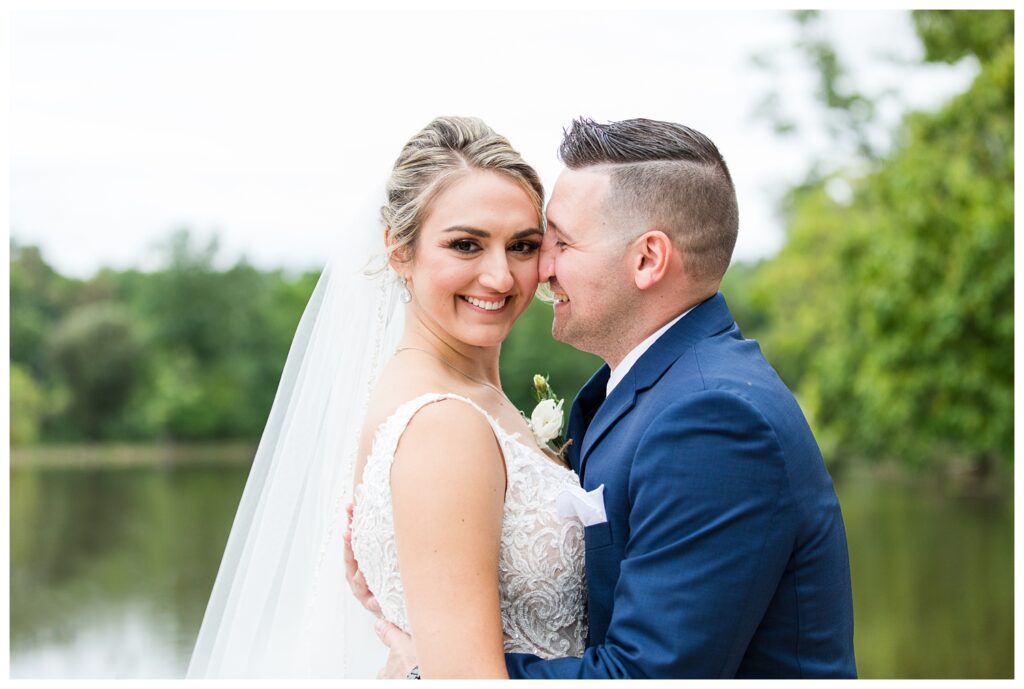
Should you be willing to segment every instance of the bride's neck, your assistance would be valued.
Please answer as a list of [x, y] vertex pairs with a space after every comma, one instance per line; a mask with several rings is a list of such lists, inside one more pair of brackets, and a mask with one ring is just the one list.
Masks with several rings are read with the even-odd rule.
[[418, 321], [409, 321], [397, 348], [411, 348], [428, 352], [479, 382], [484, 382], [500, 388], [499, 360], [500, 354], [500, 345], [492, 347], [481, 347], [470, 345], [453, 337], [448, 333]]

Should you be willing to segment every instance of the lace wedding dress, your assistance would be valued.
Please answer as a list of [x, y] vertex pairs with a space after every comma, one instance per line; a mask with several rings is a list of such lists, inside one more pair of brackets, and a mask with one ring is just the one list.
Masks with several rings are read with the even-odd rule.
[[493, 417], [469, 399], [453, 394], [428, 393], [402, 404], [377, 430], [360, 485], [356, 488], [352, 532], [352, 548], [368, 586], [380, 604], [384, 618], [410, 633], [396, 551], [390, 483], [390, 471], [399, 439], [415, 413], [428, 404], [444, 399], [460, 400], [478, 410], [490, 424], [503, 452], [507, 473], [507, 481], [499, 557], [499, 588], [505, 652], [531, 653], [546, 658], [583, 654], [586, 637], [583, 528], [580, 520], [560, 517], [556, 512], [556, 496], [565, 489], [579, 485], [576, 475], [518, 441], [518, 434], [507, 434]]

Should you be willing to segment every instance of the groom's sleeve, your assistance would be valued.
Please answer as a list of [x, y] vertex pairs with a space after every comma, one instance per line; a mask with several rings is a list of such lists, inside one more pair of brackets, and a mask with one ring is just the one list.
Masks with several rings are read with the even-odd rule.
[[610, 624], [603, 644], [586, 648], [583, 657], [546, 660], [520, 653], [505, 656], [511, 678], [709, 678], [732, 677], [775, 592], [793, 546], [787, 474], [782, 451], [772, 427], [750, 402], [730, 392], [706, 391], [672, 403], [653, 420], [635, 451], [629, 481], [629, 530], [614, 598]]

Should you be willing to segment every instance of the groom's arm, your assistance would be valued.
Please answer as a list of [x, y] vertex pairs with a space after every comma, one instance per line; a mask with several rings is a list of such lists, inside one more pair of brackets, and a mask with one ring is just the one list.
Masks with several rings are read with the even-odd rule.
[[727, 392], [707, 391], [674, 402], [654, 419], [635, 452], [629, 482], [629, 535], [614, 596], [611, 622], [603, 645], [587, 648], [582, 658], [562, 658], [545, 661], [530, 655], [508, 654], [505, 661], [512, 678], [632, 678], [732, 677], [774, 593], [790, 553], [792, 539], [785, 513], [789, 510], [786, 472], [781, 450], [773, 430], [756, 408], [743, 398]]

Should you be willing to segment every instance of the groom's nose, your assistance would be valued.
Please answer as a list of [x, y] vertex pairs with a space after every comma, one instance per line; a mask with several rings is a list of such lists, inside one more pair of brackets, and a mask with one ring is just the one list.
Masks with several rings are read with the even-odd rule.
[[549, 230], [545, 235], [542, 241], [539, 254], [538, 269], [538, 274], [539, 282], [546, 282], [554, 276], [554, 261], [556, 248], [554, 242], [554, 232]]

